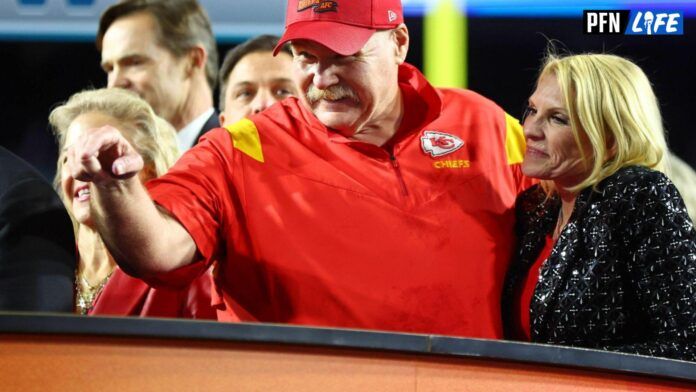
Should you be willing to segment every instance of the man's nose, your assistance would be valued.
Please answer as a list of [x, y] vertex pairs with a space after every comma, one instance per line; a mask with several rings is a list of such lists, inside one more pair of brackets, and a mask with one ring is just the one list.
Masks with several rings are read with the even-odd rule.
[[253, 100], [250, 105], [251, 111], [254, 115], [264, 110], [274, 104], [277, 100], [273, 98], [273, 95], [268, 91], [264, 89], [259, 91], [256, 96]]
[[326, 66], [320, 64], [316, 64], [312, 82], [316, 88], [323, 90], [338, 83], [339, 79], [334, 66], [330, 65]]
[[107, 83], [107, 87], [111, 88], [112, 87], [124, 88], [126, 89], [130, 88], [132, 84], [125, 71], [119, 68], [115, 68], [109, 73]]

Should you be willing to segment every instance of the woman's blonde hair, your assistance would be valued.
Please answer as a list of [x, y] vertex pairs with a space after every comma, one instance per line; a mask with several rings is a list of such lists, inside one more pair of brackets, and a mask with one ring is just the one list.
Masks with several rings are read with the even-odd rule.
[[49, 115], [49, 120], [58, 142], [59, 152], [56, 177], [54, 183], [59, 190], [60, 179], [63, 163], [62, 155], [65, 147], [68, 130], [71, 123], [82, 114], [91, 113], [100, 113], [114, 118], [119, 124], [114, 124], [123, 134], [142, 157], [147, 167], [151, 168], [156, 176], [164, 174], [174, 163], [180, 155], [174, 128], [166, 121], [156, 115], [148, 103], [130, 91], [113, 88], [105, 89], [87, 90], [72, 95], [67, 102], [55, 108]]
[[[638, 165], [666, 172], [666, 156], [667, 148], [659, 105], [647, 76], [636, 64], [619, 56], [607, 54], [584, 54], [560, 56], [549, 52], [542, 67], [539, 79], [547, 75], [555, 76], [568, 109], [571, 127], [577, 145], [590, 169], [589, 175], [580, 183], [568, 190], [574, 192], [597, 184], [623, 167], [631, 165]], [[585, 156], [588, 146], [592, 153], [592, 157]]]

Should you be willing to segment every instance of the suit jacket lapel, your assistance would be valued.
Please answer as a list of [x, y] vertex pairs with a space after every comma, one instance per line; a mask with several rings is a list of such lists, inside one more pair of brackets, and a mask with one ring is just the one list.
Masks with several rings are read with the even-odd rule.
[[[542, 188], [538, 185], [525, 193], [518, 201], [516, 230], [520, 243], [517, 255], [517, 260], [513, 263], [506, 279], [505, 292], [503, 298], [503, 316], [507, 336], [513, 333], [514, 318], [519, 310], [515, 308], [515, 299], [521, 288], [525, 283], [530, 269], [536, 260], [544, 245], [548, 234], [552, 231], [560, 203], [559, 199], [554, 196], [548, 198]], [[532, 321], [534, 321], [534, 313], [532, 313]], [[534, 306], [534, 300], [531, 305]]]
[[[558, 308], [557, 303], [560, 299], [560, 293], [568, 279], [568, 274], [577, 261], [583, 257], [584, 242], [581, 236], [579, 222], [587, 205], [591, 189], [586, 189], [578, 195], [571, 217], [557, 240], [549, 257], [540, 270], [540, 281], [534, 292], [530, 307], [531, 331], [532, 336], [538, 338], [546, 338], [550, 331], [548, 324], [552, 312]], [[557, 218], [557, 212], [552, 214]]]
[[209, 131], [215, 128], [219, 128], [220, 127], [219, 118], [219, 114], [217, 110], [214, 110], [214, 111], [203, 126], [200, 132], [196, 138], [196, 143], [195, 141], [196, 145], [201, 136], [202, 136]]
[[566, 274], [570, 264], [575, 259], [577, 239], [577, 224], [573, 222], [569, 222], [554, 245], [550, 255], [539, 271], [540, 278], [535, 290], [533, 296], [530, 306], [531, 332], [532, 336], [537, 337], [547, 336], [549, 330], [548, 325], [548, 320], [552, 317], [549, 313], [558, 307], [554, 305], [558, 301], [558, 296], [566, 280]]

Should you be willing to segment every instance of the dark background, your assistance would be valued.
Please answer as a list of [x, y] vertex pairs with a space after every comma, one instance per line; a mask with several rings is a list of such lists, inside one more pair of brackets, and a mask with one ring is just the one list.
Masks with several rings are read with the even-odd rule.
[[[696, 167], [696, 140], [691, 137], [693, 119], [696, 112], [696, 38], [689, 35], [689, 28], [695, 19], [685, 19], [684, 36], [599, 36], [582, 34], [582, 20], [566, 18], [551, 19], [491, 18], [469, 18], [469, 88], [494, 100], [513, 116], [519, 116], [528, 96], [532, 91], [538, 68], [549, 39], [559, 40], [571, 52], [609, 52], [627, 57], [642, 67], [652, 82], [661, 105], [670, 145], [674, 152]], [[0, 113], [4, 127], [0, 132], [0, 144], [20, 155], [35, 166], [48, 178], [53, 178], [56, 159], [56, 146], [47, 124], [47, 117], [52, 107], [68, 98], [71, 94], [88, 87], [100, 87], [105, 85], [105, 77], [99, 66], [100, 56], [92, 42], [5, 42], [0, 42], [0, 83], [4, 90], [0, 96]], [[418, 18], [407, 18], [412, 40], [408, 61], [418, 67], [422, 67], [421, 32], [422, 20]], [[221, 59], [233, 44], [219, 45]]]

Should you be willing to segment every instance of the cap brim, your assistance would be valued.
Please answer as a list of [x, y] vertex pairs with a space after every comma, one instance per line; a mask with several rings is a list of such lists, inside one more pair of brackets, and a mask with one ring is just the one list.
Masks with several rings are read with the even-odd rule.
[[275, 48], [273, 54], [276, 55], [280, 50], [284, 44], [294, 40], [309, 40], [320, 44], [341, 55], [348, 56], [356, 53], [362, 49], [362, 48], [376, 30], [368, 28], [344, 24], [331, 21], [318, 21], [309, 21], [297, 22], [287, 27], [284, 34]]

